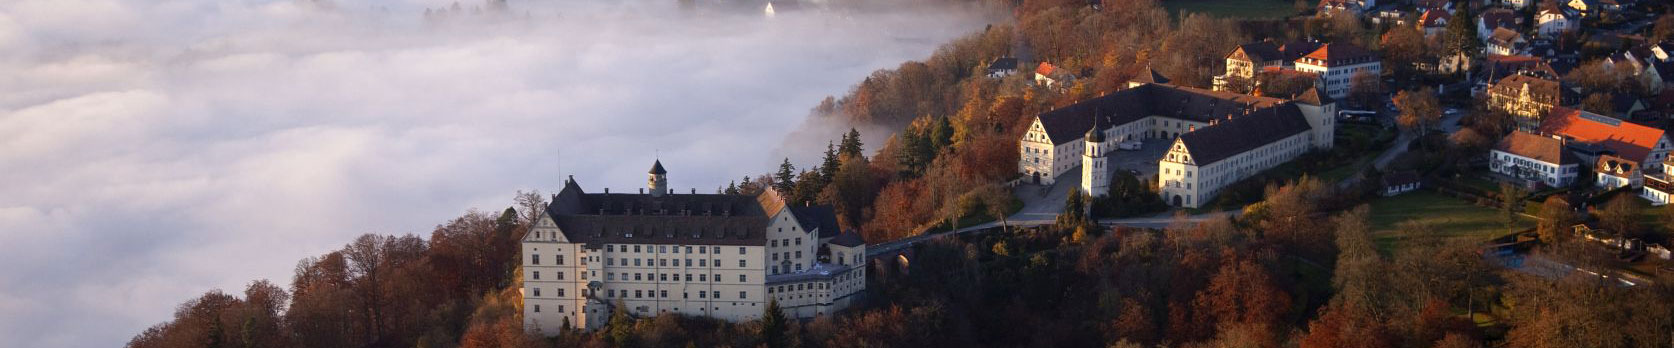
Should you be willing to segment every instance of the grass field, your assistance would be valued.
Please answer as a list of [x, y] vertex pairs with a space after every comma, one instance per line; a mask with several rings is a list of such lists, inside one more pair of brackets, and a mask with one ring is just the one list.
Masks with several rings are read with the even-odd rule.
[[1171, 14], [1177, 14], [1181, 11], [1196, 12], [1224, 18], [1278, 18], [1288, 16], [1296, 13], [1293, 6], [1294, 2], [1285, 0], [1166, 0], [1161, 3]]
[[[1401, 222], [1416, 220], [1430, 225], [1441, 238], [1463, 242], [1479, 243], [1509, 233], [1505, 227], [1499, 210], [1473, 205], [1461, 199], [1445, 196], [1428, 190], [1421, 190], [1394, 197], [1381, 198], [1370, 203], [1371, 212], [1370, 221], [1376, 243], [1381, 251], [1388, 252], [1411, 240], [1411, 236], [1404, 235], [1396, 228]], [[1518, 229], [1534, 227], [1534, 222], [1525, 217], [1519, 217]]]

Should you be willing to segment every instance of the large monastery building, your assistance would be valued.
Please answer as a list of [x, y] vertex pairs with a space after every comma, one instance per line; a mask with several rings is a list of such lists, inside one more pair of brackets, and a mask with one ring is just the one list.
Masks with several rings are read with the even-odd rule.
[[[1168, 153], [1158, 160], [1158, 181], [1164, 200], [1175, 206], [1196, 207], [1213, 197], [1221, 188], [1316, 149], [1328, 149], [1333, 145], [1336, 107], [1331, 98], [1314, 88], [1292, 100], [1247, 95], [1171, 85], [1154, 72], [1148, 71], [1139, 75], [1148, 78], [1131, 84], [1130, 88], [1039, 114], [1021, 140], [1019, 171], [1029, 182], [1050, 185], [1063, 173], [1083, 173], [1083, 192], [1097, 196], [1107, 193], [1094, 188], [1108, 186], [1109, 175], [1103, 159], [1118, 147], [1113, 144], [1145, 139], [1172, 139]], [[1094, 134], [1102, 135], [1089, 144], [1087, 137]], [[1082, 169], [1084, 163], [1096, 167], [1092, 170]]]

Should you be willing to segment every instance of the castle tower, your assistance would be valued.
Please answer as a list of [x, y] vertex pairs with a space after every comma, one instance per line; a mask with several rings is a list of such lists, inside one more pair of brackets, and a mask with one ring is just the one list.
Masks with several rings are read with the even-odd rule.
[[653, 197], [660, 197], [669, 192], [666, 175], [667, 171], [664, 169], [659, 160], [657, 160], [649, 171], [648, 184], [649, 189]]
[[1094, 114], [1094, 125], [1085, 136], [1085, 149], [1082, 160], [1082, 192], [1093, 197], [1101, 197], [1107, 195], [1109, 191], [1110, 173], [1108, 158], [1106, 154], [1109, 150], [1100, 121], [1102, 115]]

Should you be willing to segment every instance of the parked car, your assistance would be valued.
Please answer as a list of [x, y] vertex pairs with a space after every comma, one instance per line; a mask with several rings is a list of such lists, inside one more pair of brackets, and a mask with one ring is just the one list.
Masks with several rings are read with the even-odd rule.
[[1132, 140], [1130, 141], [1122, 142], [1118, 144], [1118, 149], [1122, 150], [1133, 151], [1140, 150], [1143, 142], [1136, 140]]

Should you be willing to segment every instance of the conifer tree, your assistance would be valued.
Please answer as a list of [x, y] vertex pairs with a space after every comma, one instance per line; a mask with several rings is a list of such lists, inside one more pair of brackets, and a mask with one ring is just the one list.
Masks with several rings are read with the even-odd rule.
[[856, 129], [852, 128], [847, 134], [845, 134], [839, 147], [839, 154], [844, 157], [853, 156], [863, 156], [863, 145], [860, 139], [860, 134]]
[[785, 158], [775, 176], [774, 188], [781, 194], [791, 194], [790, 190], [794, 187], [796, 171], [794, 166]]
[[828, 141], [828, 147], [825, 153], [820, 166], [817, 169], [821, 178], [824, 183], [828, 183], [833, 180], [840, 164], [840, 160], [834, 144]]
[[761, 331], [760, 336], [765, 346], [772, 348], [787, 347], [786, 337], [787, 319], [776, 301], [770, 300], [764, 311], [761, 321]]

